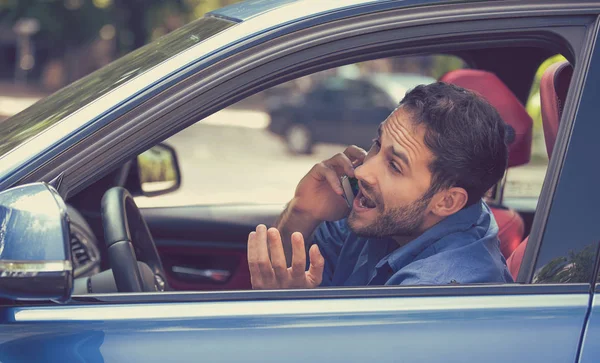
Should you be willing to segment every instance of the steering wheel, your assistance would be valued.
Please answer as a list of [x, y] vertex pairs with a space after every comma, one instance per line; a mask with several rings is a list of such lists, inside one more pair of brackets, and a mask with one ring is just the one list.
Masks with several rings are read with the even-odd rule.
[[164, 270], [152, 236], [147, 225], [129, 192], [121, 187], [113, 187], [104, 194], [101, 204], [104, 238], [108, 248], [108, 256], [117, 288], [119, 292], [164, 291], [169, 289]]

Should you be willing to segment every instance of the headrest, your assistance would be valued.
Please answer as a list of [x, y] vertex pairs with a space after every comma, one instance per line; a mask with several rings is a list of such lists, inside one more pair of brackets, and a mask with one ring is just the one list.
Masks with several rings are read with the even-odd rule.
[[561, 116], [565, 102], [569, 85], [573, 71], [573, 69], [569, 62], [565, 62], [556, 63], [550, 66], [543, 74], [540, 84], [540, 98], [544, 135], [548, 157], [550, 157], [555, 143]]
[[524, 107], [506, 85], [494, 74], [486, 71], [469, 69], [462, 69], [460, 70], [450, 71], [440, 78], [440, 81], [453, 84], [475, 92], [484, 97], [491, 105], [495, 107], [505, 123], [511, 126], [513, 130], [507, 134], [507, 141], [512, 141], [508, 146], [509, 154], [508, 167], [523, 165], [529, 162], [531, 153], [533, 121]]

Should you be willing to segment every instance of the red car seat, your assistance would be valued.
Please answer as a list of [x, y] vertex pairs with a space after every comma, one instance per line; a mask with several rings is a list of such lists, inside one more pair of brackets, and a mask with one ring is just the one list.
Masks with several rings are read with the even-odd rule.
[[[543, 74], [540, 85], [540, 94], [541, 108], [543, 127], [548, 157], [551, 157], [557, 134], [559, 124], [566, 98], [568, 89], [573, 71], [572, 66], [567, 61], [559, 63], [553, 64]], [[512, 276], [516, 280], [527, 244], [527, 238], [518, 247], [507, 260], [507, 265]]]
[[540, 85], [540, 93], [541, 109], [544, 135], [548, 157], [550, 158], [552, 153], [555, 142], [557, 136], [558, 128], [573, 71], [573, 67], [566, 61], [551, 65], [545, 72], [542, 77]]
[[[440, 78], [440, 81], [453, 84], [477, 92], [496, 108], [503, 120], [514, 129], [514, 137], [509, 146], [508, 168], [526, 164], [530, 161], [531, 150], [533, 121], [524, 107], [510, 90], [495, 74], [486, 71], [469, 69], [462, 69], [449, 72]], [[498, 237], [500, 241], [500, 250], [507, 259], [523, 240], [525, 227], [522, 217], [514, 210], [498, 205], [490, 205], [499, 228]]]

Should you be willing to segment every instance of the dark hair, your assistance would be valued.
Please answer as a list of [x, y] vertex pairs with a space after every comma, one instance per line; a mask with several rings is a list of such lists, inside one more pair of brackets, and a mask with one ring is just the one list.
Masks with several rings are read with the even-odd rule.
[[401, 108], [410, 114], [414, 125], [424, 125], [426, 129], [424, 139], [425, 145], [432, 151], [434, 158], [428, 167], [432, 173], [432, 182], [428, 195], [445, 188], [458, 187], [464, 188], [468, 194], [468, 200], [466, 206], [470, 206], [482, 198], [485, 193], [502, 178], [507, 166], [508, 152], [505, 140], [505, 124], [495, 108], [481, 96], [458, 86], [441, 82], [418, 86], [407, 93], [400, 103]]

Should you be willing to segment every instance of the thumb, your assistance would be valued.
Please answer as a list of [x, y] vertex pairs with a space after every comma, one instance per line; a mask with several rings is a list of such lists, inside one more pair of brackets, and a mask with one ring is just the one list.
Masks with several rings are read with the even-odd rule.
[[309, 287], [316, 287], [320, 285], [322, 281], [322, 277], [324, 270], [325, 261], [319, 250], [318, 245], [314, 244], [309, 251], [310, 261], [310, 265], [308, 270], [306, 274], [307, 280]]

